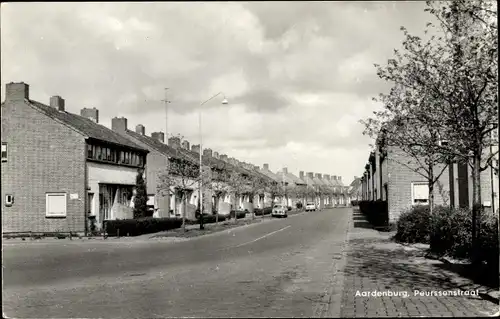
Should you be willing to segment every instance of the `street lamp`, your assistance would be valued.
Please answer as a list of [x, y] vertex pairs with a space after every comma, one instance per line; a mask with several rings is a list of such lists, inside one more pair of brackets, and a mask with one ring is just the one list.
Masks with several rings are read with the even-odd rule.
[[203, 151], [202, 140], [202, 106], [213, 99], [220, 95], [223, 95], [224, 97], [221, 103], [224, 105], [228, 105], [228, 101], [223, 93], [224, 92], [219, 92], [200, 104], [199, 115], [199, 137], [200, 141], [199, 158], [199, 176], [200, 174], [199, 183], [199, 199], [200, 203], [199, 207], [200, 213], [200, 227], [203, 227], [203, 202], [202, 181], [202, 176], [203, 171], [202, 156]]

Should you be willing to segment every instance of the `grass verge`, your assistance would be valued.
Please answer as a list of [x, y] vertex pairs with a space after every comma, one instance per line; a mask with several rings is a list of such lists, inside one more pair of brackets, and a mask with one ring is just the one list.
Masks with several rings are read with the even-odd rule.
[[201, 236], [226, 230], [233, 228], [257, 223], [262, 222], [262, 219], [255, 219], [241, 219], [236, 221], [232, 220], [221, 222], [218, 225], [214, 224], [205, 224], [203, 231], [198, 228], [192, 228], [188, 229], [184, 232], [182, 228], [172, 230], [157, 234], [150, 238], [173, 237], [189, 238]]

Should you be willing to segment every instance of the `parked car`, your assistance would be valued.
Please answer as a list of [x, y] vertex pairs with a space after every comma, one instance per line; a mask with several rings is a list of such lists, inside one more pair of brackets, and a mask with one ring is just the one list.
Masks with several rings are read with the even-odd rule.
[[275, 204], [272, 210], [272, 217], [287, 217], [287, 212], [288, 210], [286, 206], [278, 204]]
[[316, 211], [317, 209], [316, 204], [311, 202], [306, 204], [306, 209], [304, 210], [309, 211]]

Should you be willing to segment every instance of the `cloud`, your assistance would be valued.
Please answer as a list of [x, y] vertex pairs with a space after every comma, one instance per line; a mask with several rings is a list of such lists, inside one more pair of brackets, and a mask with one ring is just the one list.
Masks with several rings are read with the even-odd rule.
[[61, 95], [67, 100], [67, 110], [77, 113], [84, 107], [98, 107], [103, 125], [108, 125], [113, 116], [126, 116], [131, 126], [144, 123], [148, 132], [166, 130], [164, 98], [172, 102], [168, 104], [168, 131], [180, 134], [193, 141], [198, 140], [198, 113], [202, 102], [221, 90], [228, 98], [230, 105], [221, 105], [222, 95], [203, 105], [203, 140], [211, 147], [256, 164], [268, 162], [274, 167], [288, 165], [290, 170], [323, 171], [330, 174], [350, 176], [361, 171], [367, 158], [369, 141], [361, 134], [362, 128], [356, 120], [368, 116], [376, 107], [370, 98], [387, 89], [387, 84], [377, 78], [373, 64], [386, 62], [403, 37], [398, 27], [405, 24], [411, 32], [421, 32], [429, 17], [423, 10], [424, 4], [420, 2], [244, 2], [62, 3], [11, 3], [2, 4], [1, 45], [2, 98], [6, 81], [24, 81], [30, 84], [32, 98], [46, 103], [51, 95]]

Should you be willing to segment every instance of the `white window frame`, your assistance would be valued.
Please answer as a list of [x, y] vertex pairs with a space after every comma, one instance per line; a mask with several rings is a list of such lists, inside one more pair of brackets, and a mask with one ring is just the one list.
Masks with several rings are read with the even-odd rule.
[[11, 207], [13, 205], [14, 201], [14, 196], [11, 194], [6, 194], [5, 199], [5, 206], [7, 207]]
[[[67, 215], [67, 203], [68, 205], [67, 197], [67, 193], [63, 192], [55, 192], [51, 193], [46, 193], [46, 217], [66, 217]], [[51, 196], [64, 196], [65, 204], [65, 209], [64, 213], [50, 213], [49, 210], [49, 197]]]
[[415, 203], [414, 188], [415, 185], [423, 185], [427, 187], [428, 187], [428, 182], [412, 182], [411, 185], [411, 204], [412, 206], [417, 205], [428, 205], [429, 203], [429, 195], [431, 194], [428, 194], [427, 202], [425, 203]]
[[[2, 155], [1, 160], [3, 162], [7, 162], [8, 154], [8, 143], [6, 142], [2, 142], [1, 147], [2, 145], [2, 149], [1, 151]], [[3, 155], [4, 152], [3, 149], [5, 146], [5, 158]]]

